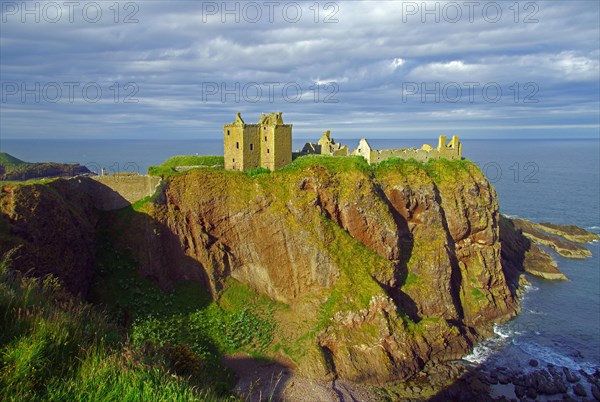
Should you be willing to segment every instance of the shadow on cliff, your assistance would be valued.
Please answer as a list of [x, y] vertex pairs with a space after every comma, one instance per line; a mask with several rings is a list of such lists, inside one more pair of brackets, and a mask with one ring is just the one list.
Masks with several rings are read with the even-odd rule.
[[0, 188], [0, 255], [11, 267], [25, 276], [44, 277], [50, 274], [60, 279], [63, 286], [75, 295], [80, 294], [85, 297], [88, 291], [93, 273], [95, 240], [95, 232], [98, 221], [98, 215], [94, 205], [94, 198], [87, 193], [78, 191], [74, 181], [61, 179], [45, 183], [34, 183], [25, 185], [9, 184]]
[[458, 322], [452, 322], [460, 327], [460, 323], [464, 320], [464, 312], [460, 298], [460, 291], [463, 279], [457, 256], [456, 255], [456, 244], [451, 234], [445, 210], [442, 206], [441, 196], [437, 185], [434, 185], [435, 200], [440, 206], [440, 212], [442, 219], [442, 224], [446, 234], [446, 239], [448, 246], [447, 250], [450, 261], [451, 269], [450, 283], [451, 285], [451, 298], [458, 315]]
[[[130, 206], [119, 210], [105, 212], [101, 220], [102, 225], [99, 229], [98, 258], [99, 265], [113, 264], [109, 271], [104, 265], [104, 279], [102, 272], [97, 276], [92, 288], [99, 301], [106, 305], [129, 332], [134, 320], [158, 320], [168, 324], [171, 318], [183, 317], [187, 314], [204, 311], [214, 300], [205, 268], [197, 261], [185, 254], [185, 244], [166, 226], [145, 213], [136, 211]], [[189, 344], [201, 348], [210, 357], [202, 358], [202, 373], [178, 372], [178, 368], [189, 366], [187, 357], [180, 354], [175, 356], [171, 364], [174, 371], [184, 376], [192, 376], [191, 380], [215, 389], [222, 395], [228, 395], [232, 390], [247, 401], [280, 400], [293, 372], [278, 362], [268, 359], [255, 359], [244, 354], [225, 355], [204, 328], [215, 324], [208, 323], [199, 325], [199, 330], [191, 335], [179, 336], [175, 327], [165, 330], [173, 335], [172, 345], [166, 345], [167, 349]], [[191, 314], [195, 317], [203, 317], [208, 320], [210, 316]], [[187, 327], [182, 331], [187, 334], [191, 329]]]
[[245, 355], [224, 356], [221, 360], [224, 366], [236, 374], [236, 383], [233, 389], [235, 393], [242, 397], [244, 401], [252, 402], [271, 401], [277, 401], [284, 400], [284, 392], [293, 375], [293, 370], [277, 361], [268, 359], [258, 359]]
[[395, 275], [393, 284], [379, 283], [396, 305], [400, 307], [412, 321], [417, 322], [421, 320], [416, 303], [410, 296], [401, 290], [408, 278], [408, 263], [412, 255], [414, 244], [414, 240], [408, 224], [407, 220], [400, 211], [398, 207], [401, 202], [395, 198], [395, 192], [388, 196], [380, 186], [376, 186], [375, 190], [378, 196], [387, 206], [388, 210], [392, 217], [397, 228], [398, 234], [398, 241], [399, 259], [395, 263]]
[[125, 327], [129, 327], [135, 318], [142, 319], [150, 315], [169, 316], [206, 308], [213, 301], [204, 268], [199, 262], [186, 255], [175, 234], [147, 214], [135, 211], [133, 207], [129, 206], [119, 210], [101, 212], [97, 233], [96, 263], [90, 294], [90, 301], [103, 304], [116, 314]]
[[[433, 396], [426, 400], [430, 402], [446, 402], [450, 401], [457, 402], [470, 402], [475, 401], [484, 402], [498, 400], [510, 400], [509, 398], [505, 399], [497, 399], [491, 396], [491, 389], [489, 384], [486, 379], [487, 376], [477, 367], [470, 367], [462, 375], [457, 378], [449, 385], [438, 392]], [[507, 389], [505, 393], [509, 394]]]
[[206, 307], [213, 301], [208, 286], [209, 282], [204, 269], [199, 262], [187, 256], [177, 236], [147, 213], [139, 212], [123, 197], [110, 187], [98, 181], [85, 177], [78, 177], [68, 181], [77, 190], [89, 196], [89, 201], [98, 212], [98, 218], [95, 230], [95, 261], [88, 300], [103, 305], [120, 320], [124, 327], [129, 327], [135, 318], [142, 318], [153, 314], [172, 315]]
[[499, 223], [499, 239], [501, 246], [501, 262], [502, 270], [509, 285], [512, 298], [516, 298], [519, 284], [519, 278], [524, 272], [524, 266], [526, 257], [526, 253], [531, 247], [531, 241], [521, 233], [523, 232], [516, 229], [510, 220], [500, 214]]
[[98, 210], [105, 211], [125, 208], [131, 204], [120, 194], [107, 185], [89, 177], [83, 177], [79, 176], [68, 181], [80, 191], [88, 195], [92, 198], [94, 205]]

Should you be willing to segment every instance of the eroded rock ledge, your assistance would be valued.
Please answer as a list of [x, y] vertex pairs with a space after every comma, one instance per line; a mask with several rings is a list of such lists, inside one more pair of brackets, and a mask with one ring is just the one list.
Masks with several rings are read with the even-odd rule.
[[588, 249], [576, 244], [573, 239], [582, 244], [600, 239], [599, 235], [587, 231], [576, 226], [563, 226], [546, 223], [539, 224], [520, 218], [507, 217], [502, 215], [500, 219], [500, 239], [503, 246], [502, 251], [503, 265], [514, 275], [524, 271], [533, 275], [552, 280], [565, 280], [569, 279], [558, 269], [557, 264], [553, 257], [538, 245], [544, 245], [554, 250], [563, 257], [579, 259], [590, 257], [591, 253]]

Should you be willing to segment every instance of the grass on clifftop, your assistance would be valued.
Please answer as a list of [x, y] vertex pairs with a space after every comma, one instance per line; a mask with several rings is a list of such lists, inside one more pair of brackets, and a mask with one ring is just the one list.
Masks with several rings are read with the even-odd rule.
[[40, 184], [42, 185], [47, 184], [59, 179], [60, 178], [34, 178], [36, 179], [20, 180], [0, 180], [0, 185], [8, 185], [25, 186], [29, 185]]
[[195, 155], [191, 156], [174, 156], [166, 160], [159, 166], [150, 166], [148, 169], [148, 174], [156, 176], [168, 176], [177, 174], [175, 168], [179, 166], [203, 166], [207, 167], [220, 166], [224, 165], [224, 156]]
[[328, 170], [340, 172], [354, 171], [356, 170], [366, 172], [370, 170], [370, 166], [363, 157], [357, 156], [337, 156], [315, 155], [305, 155], [299, 157], [292, 161], [292, 163], [279, 170], [281, 172], [288, 172], [295, 171], [314, 166], [321, 166], [327, 168]]
[[423, 171], [438, 185], [445, 182], [458, 180], [470, 174], [474, 174], [481, 171], [476, 165], [467, 159], [459, 160], [449, 160], [445, 159], [433, 160], [429, 160], [426, 162], [419, 162], [413, 159], [391, 158], [378, 164], [372, 165], [372, 169], [378, 173], [399, 173], [403, 176], [413, 176], [416, 172]]
[[[450, 181], [481, 171], [476, 165], [467, 159], [459, 160], [452, 160], [442, 159], [419, 162], [414, 159], [391, 158], [377, 164], [369, 165], [363, 157], [355, 156], [303, 155], [295, 159], [288, 165], [276, 171], [276, 173], [290, 173], [317, 166], [324, 167], [330, 171], [341, 172], [358, 171], [366, 173], [372, 172], [376, 173], [395, 172], [404, 175], [410, 175], [418, 170], [425, 171], [437, 185], [445, 181]], [[175, 166], [200, 166], [211, 167], [224, 165], [224, 158], [220, 156], [202, 156], [175, 156], [168, 159], [159, 166], [149, 166], [148, 174], [167, 176], [185, 174], [185, 172], [175, 172]], [[271, 173], [268, 169], [258, 168], [243, 173], [252, 177], [256, 177], [264, 174]]]

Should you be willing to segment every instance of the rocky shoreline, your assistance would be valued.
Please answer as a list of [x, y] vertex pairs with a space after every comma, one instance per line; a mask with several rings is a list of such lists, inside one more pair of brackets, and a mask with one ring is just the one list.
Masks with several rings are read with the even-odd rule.
[[236, 393], [247, 401], [260, 401], [263, 395], [277, 395], [280, 401], [312, 401], [314, 397], [323, 402], [346, 400], [358, 400], [367, 402], [400, 400], [410, 402], [430, 401], [435, 402], [458, 401], [543, 401], [600, 401], [600, 366], [591, 374], [582, 370], [574, 371], [566, 367], [551, 365], [541, 366], [537, 360], [531, 359], [526, 369], [516, 369], [503, 366], [475, 365], [462, 360], [443, 363], [429, 364], [420, 372], [410, 379], [402, 383], [384, 388], [369, 386], [341, 380], [319, 381], [299, 376], [291, 369], [282, 365], [273, 363], [263, 363], [237, 356], [237, 359], [245, 363], [234, 362], [226, 364], [237, 373], [239, 379], [235, 388]]
[[[510, 218], [514, 224], [516, 229], [521, 230], [522, 233], [536, 243], [549, 247], [565, 258], [583, 259], [591, 256], [591, 252], [570, 239], [578, 239], [580, 243], [586, 243], [590, 241], [599, 240], [600, 236], [586, 231], [575, 226], [568, 226], [574, 229], [581, 234], [575, 236], [557, 228], [561, 228], [559, 225], [545, 224], [535, 224], [525, 219], [517, 218]], [[566, 228], [566, 226], [561, 227]]]
[[600, 240], [600, 235], [593, 233], [574, 225], [557, 225], [552, 223], [544, 222], [537, 224], [535, 226], [551, 234], [563, 237], [565, 239], [573, 242], [582, 244]]
[[520, 218], [508, 217], [501, 214], [500, 223], [500, 239], [503, 246], [502, 250], [503, 264], [508, 269], [509, 275], [518, 276], [524, 272], [550, 280], [569, 280], [559, 269], [556, 262], [550, 253], [543, 250], [540, 245], [547, 246], [565, 258], [580, 259], [591, 257], [591, 253], [587, 248], [575, 243], [574, 238], [580, 243], [600, 240], [600, 236], [575, 226], [563, 226], [546, 223], [539, 224]]
[[600, 401], [600, 367], [595, 369], [592, 375], [583, 370], [573, 371], [566, 367], [557, 366], [549, 364], [542, 368], [537, 360], [531, 359], [527, 369], [513, 369], [501, 366], [495, 367], [489, 367], [484, 364], [467, 369], [454, 385], [447, 388], [430, 400], [436, 401], [457, 400], [504, 401], [562, 400], [564, 401], [591, 400]]

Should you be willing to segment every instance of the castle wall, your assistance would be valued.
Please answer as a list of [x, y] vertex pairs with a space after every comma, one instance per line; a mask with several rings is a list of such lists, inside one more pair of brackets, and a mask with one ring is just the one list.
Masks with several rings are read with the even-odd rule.
[[414, 159], [420, 162], [424, 162], [431, 159], [436, 159], [445, 158], [451, 160], [458, 160], [462, 159], [462, 145], [457, 136], [453, 136], [449, 144], [446, 143], [446, 136], [439, 136], [438, 147], [434, 149], [430, 146], [426, 144], [420, 149], [409, 148], [385, 150], [373, 150], [365, 139], [361, 139], [359, 145], [353, 154], [363, 156], [369, 164], [375, 163], [379, 163], [391, 158]]
[[290, 163], [292, 159], [292, 133], [291, 135], [292, 125], [262, 125], [260, 130], [261, 152], [261, 166], [268, 169], [273, 170], [278, 169]]
[[377, 152], [372, 150], [366, 139], [365, 140], [364, 138], [360, 140], [359, 145], [357, 148], [353, 153], [353, 154], [362, 156], [367, 162], [367, 163], [371, 164], [372, 162], [376, 157]]
[[155, 193], [161, 182], [161, 177], [132, 174], [122, 174], [118, 175], [94, 176], [84, 178], [78, 177], [70, 179], [73, 183], [77, 183], [79, 190], [88, 194], [93, 198], [95, 207], [101, 210], [114, 210], [123, 208]]
[[332, 156], [349, 156], [350, 154], [349, 148], [345, 145], [341, 145], [340, 143], [336, 143], [333, 138], [331, 138], [329, 130], [326, 130], [317, 143], [307, 142], [303, 147], [301, 152], [304, 154], [316, 154]]
[[244, 130], [243, 143], [240, 145], [243, 150], [243, 159], [242, 170], [247, 170], [254, 169], [260, 166], [260, 150], [259, 125], [245, 125]]
[[269, 125], [261, 125], [260, 129], [261, 159], [261, 167], [269, 169], [274, 170], [275, 161], [274, 157], [275, 153], [275, 126]]
[[396, 149], [392, 150], [388, 150], [374, 151], [374, 154], [371, 159], [371, 163], [379, 163], [390, 158], [394, 157], [404, 159], [410, 159], [412, 158], [420, 162], [423, 162], [436, 156], [434, 151], [427, 151], [420, 149]]
[[250, 124], [233, 124], [224, 126], [224, 151], [225, 169], [230, 170], [239, 170], [241, 171], [255, 168], [260, 166], [260, 158], [259, 129], [258, 125]]
[[243, 125], [228, 125], [224, 127], [224, 165], [226, 170], [242, 170], [244, 156], [242, 147], [243, 141]]
[[350, 152], [347, 146], [345, 145], [343, 146], [342, 146], [338, 149], [334, 150], [332, 155], [335, 156], [349, 156], [350, 154]]

